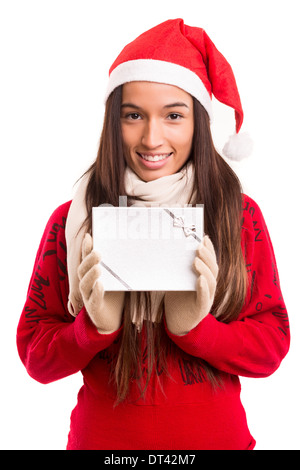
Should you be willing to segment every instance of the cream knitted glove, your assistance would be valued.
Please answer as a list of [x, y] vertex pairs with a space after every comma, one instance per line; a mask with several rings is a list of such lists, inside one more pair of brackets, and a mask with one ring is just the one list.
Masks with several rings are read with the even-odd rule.
[[86, 233], [82, 243], [82, 261], [78, 268], [78, 274], [80, 282], [79, 287], [86, 310], [90, 318], [97, 328], [99, 333], [104, 334], [108, 334], [114, 332], [119, 328], [121, 323], [124, 304], [125, 292], [104, 292], [103, 286], [99, 279], [101, 272], [99, 265], [100, 260], [100, 256], [97, 252], [93, 250], [93, 241], [91, 235]]
[[199, 276], [197, 280], [196, 292], [166, 292], [165, 297], [165, 315], [168, 328], [171, 333], [178, 335], [184, 335], [197, 326], [201, 320], [207, 316], [213, 304], [217, 281], [218, 271], [218, 267], [215, 253], [213, 245], [208, 236], [205, 236], [197, 250], [193, 267], [195, 271]]

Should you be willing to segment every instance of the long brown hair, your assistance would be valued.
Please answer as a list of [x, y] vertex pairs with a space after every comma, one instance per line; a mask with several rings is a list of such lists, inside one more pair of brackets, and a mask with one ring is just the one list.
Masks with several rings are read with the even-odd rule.
[[[242, 197], [240, 183], [235, 173], [215, 149], [211, 134], [208, 114], [198, 100], [194, 99], [194, 134], [190, 160], [194, 162], [195, 180], [196, 204], [204, 204], [205, 232], [211, 239], [216, 251], [219, 268], [216, 293], [211, 313], [217, 317], [219, 321], [229, 322], [237, 318], [245, 301], [247, 286], [247, 276], [241, 244]], [[125, 195], [124, 179], [125, 163], [120, 120], [122, 93], [122, 85], [114, 90], [107, 100], [104, 121], [97, 158], [87, 172], [90, 175], [86, 193], [87, 218], [86, 222], [87, 230], [91, 231], [92, 207], [107, 203], [119, 206], [119, 196]], [[121, 345], [114, 369], [114, 374], [118, 392], [116, 401], [121, 402], [126, 396], [132, 379], [142, 380], [142, 361], [139, 335], [131, 322], [130, 314], [131, 306], [130, 293], [125, 294], [124, 321]], [[160, 364], [161, 370], [166, 371], [166, 349], [162, 345], [167, 343], [167, 337], [163, 342], [164, 328], [160, 322], [153, 324], [150, 319], [150, 294], [144, 294], [145, 324], [148, 358], [148, 370], [145, 386], [140, 388], [142, 394], [145, 390], [155, 364]], [[201, 362], [208, 378], [215, 385], [218, 381], [218, 372], [203, 361], [193, 358], [192, 363]], [[163, 304], [159, 312], [163, 315]], [[136, 300], [141, 303], [141, 295]]]

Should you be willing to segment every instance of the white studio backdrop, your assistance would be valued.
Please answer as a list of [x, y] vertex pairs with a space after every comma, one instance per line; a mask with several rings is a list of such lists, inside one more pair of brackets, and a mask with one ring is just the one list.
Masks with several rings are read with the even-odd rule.
[[[0, 121], [1, 207], [1, 288], [2, 318], [0, 334], [1, 381], [0, 394], [0, 449], [65, 449], [70, 417], [82, 379], [79, 374], [48, 385], [41, 385], [28, 376], [18, 356], [15, 341], [16, 328], [23, 306], [37, 248], [48, 217], [57, 206], [72, 198], [76, 181], [96, 157], [104, 110], [103, 100], [109, 67], [125, 44], [147, 29], [167, 19], [180, 17], [189, 25], [203, 27], [233, 67], [240, 92], [245, 114], [244, 129], [251, 134], [255, 145], [253, 154], [248, 160], [233, 166], [240, 178], [247, 194], [256, 200], [263, 212], [273, 241], [284, 296], [290, 316], [292, 339], [290, 352], [277, 372], [268, 379], [242, 379], [242, 398], [251, 432], [257, 441], [257, 450], [300, 449], [299, 379], [298, 373], [300, 333], [298, 297], [299, 237], [298, 193], [299, 131], [299, 70], [298, 49], [300, 38], [298, 26], [298, 2], [294, 0], [219, 0], [201, 1], [154, 0], [149, 4], [139, 1], [65, 0], [0, 0]], [[221, 149], [234, 127], [233, 111], [215, 102], [215, 118], [213, 129], [217, 148]]]

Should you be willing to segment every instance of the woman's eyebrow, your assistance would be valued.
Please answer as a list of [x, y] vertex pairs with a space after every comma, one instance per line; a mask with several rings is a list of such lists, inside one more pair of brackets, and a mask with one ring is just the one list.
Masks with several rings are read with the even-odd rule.
[[142, 109], [140, 107], [132, 103], [123, 103], [121, 106], [121, 108], [128, 107], [133, 108], [138, 110]]
[[181, 107], [185, 107], [189, 109], [189, 107], [186, 103], [182, 102], [176, 102], [174, 103], [168, 104], [163, 107], [166, 108]]

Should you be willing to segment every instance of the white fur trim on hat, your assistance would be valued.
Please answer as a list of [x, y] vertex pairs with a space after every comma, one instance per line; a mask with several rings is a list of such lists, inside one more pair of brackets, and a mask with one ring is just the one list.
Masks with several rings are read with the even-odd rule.
[[119, 65], [111, 72], [105, 96], [105, 102], [112, 91], [118, 86], [131, 81], [147, 81], [173, 85], [179, 87], [193, 96], [204, 106], [211, 120], [212, 120], [212, 107], [211, 98], [203, 83], [197, 75], [189, 69], [174, 63], [159, 60], [147, 59], [138, 59], [124, 62]]

